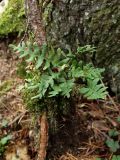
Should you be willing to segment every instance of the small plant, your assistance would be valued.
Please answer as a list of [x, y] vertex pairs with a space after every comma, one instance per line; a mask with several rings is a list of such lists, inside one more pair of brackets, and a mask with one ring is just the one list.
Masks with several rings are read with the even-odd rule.
[[7, 145], [9, 141], [12, 137], [11, 135], [8, 135], [0, 139], [0, 155], [1, 157], [3, 153], [4, 153], [6, 145]]
[[113, 129], [108, 132], [109, 137], [106, 141], [106, 145], [109, 147], [111, 152], [116, 152], [120, 147], [119, 142], [120, 141], [116, 140], [113, 139], [119, 135], [119, 132], [115, 129]]
[[120, 155], [113, 155], [112, 160], [120, 160]]
[[[118, 128], [114, 128], [108, 131], [108, 137], [106, 141], [105, 142], [105, 143], [110, 150], [111, 153], [112, 151], [113, 156], [109, 159], [112, 160], [120, 160], [120, 155], [114, 155], [113, 153], [117, 152], [120, 148], [119, 139], [119, 133], [117, 129]], [[108, 160], [105, 158], [106, 159], [102, 158], [96, 158], [96, 160]], [[117, 122], [120, 122], [120, 118], [118, 115], [117, 120]]]
[[[40, 47], [35, 43], [27, 42], [28, 43], [23, 43], [16, 46], [11, 45], [15, 51], [20, 55], [20, 58], [24, 59], [28, 65], [27, 65], [26, 69], [27, 77], [25, 80], [25, 85], [22, 90], [23, 96], [24, 101], [29, 108], [33, 111], [37, 111], [38, 115], [40, 110], [41, 114], [41, 128], [40, 134], [41, 132], [40, 139], [40, 150], [39, 154], [41, 157], [41, 153], [45, 152], [44, 149], [47, 145], [48, 133], [48, 120], [49, 122], [49, 129], [52, 133], [57, 131], [57, 120], [61, 118], [63, 114], [69, 113], [73, 106], [71, 102], [73, 102], [74, 95], [78, 96], [82, 94], [89, 99], [105, 99], [107, 94], [106, 89], [104, 85], [101, 80], [102, 80], [101, 74], [105, 69], [95, 68], [92, 63], [87, 64], [84, 60], [84, 57], [87, 53], [92, 54], [95, 50], [95, 48], [88, 45], [82, 47], [78, 47], [77, 51], [73, 53], [69, 48], [66, 53], [62, 50], [60, 48], [56, 49], [45, 44]], [[42, 143], [44, 139], [44, 144]], [[45, 155], [42, 156], [45, 157]]]
[[[77, 51], [73, 54], [70, 49], [68, 52], [69, 53], [65, 53], [59, 48], [56, 50], [51, 47], [49, 47], [45, 44], [40, 48], [38, 47], [36, 43], [31, 44], [29, 41], [27, 44], [23, 43], [20, 45], [16, 47], [17, 46], [11, 46], [15, 49], [14, 50], [20, 53], [20, 58], [24, 57], [29, 67], [26, 68], [28, 68], [32, 67], [32, 69], [28, 69], [27, 72], [32, 72], [32, 74], [36, 71], [40, 73], [36, 76], [32, 76], [27, 79], [27, 83], [24, 85], [30, 90], [36, 93], [37, 94], [31, 98], [34, 99], [41, 99], [53, 97], [61, 96], [69, 98], [73, 92], [75, 87], [78, 86], [79, 93], [83, 94], [87, 99], [105, 99], [106, 95], [107, 95], [106, 88], [101, 82], [102, 76], [101, 78], [101, 73], [105, 70], [98, 68], [94, 68], [92, 64], [85, 64], [85, 63], [81, 58], [82, 55], [88, 53], [92, 53], [95, 49], [95, 48], [88, 45], [83, 47], [78, 47]], [[82, 82], [85, 85], [81, 85], [81, 80]]]
[[119, 142], [112, 139], [108, 139], [106, 142], [106, 144], [110, 149], [111, 152], [116, 152], [120, 147]]
[[[120, 155], [113, 155], [111, 159], [109, 159], [110, 160], [120, 160]], [[104, 158], [106, 159], [102, 158], [96, 158], [96, 160], [108, 160], [108, 159]]]
[[120, 116], [117, 117], [117, 122], [120, 123]]

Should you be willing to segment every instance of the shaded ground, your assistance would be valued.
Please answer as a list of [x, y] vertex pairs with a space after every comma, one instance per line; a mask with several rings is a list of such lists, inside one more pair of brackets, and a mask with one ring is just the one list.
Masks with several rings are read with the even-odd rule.
[[29, 157], [27, 153], [28, 147], [26, 144], [27, 140], [27, 137], [31, 128], [28, 129], [28, 125], [29, 127], [31, 123], [31, 120], [26, 109], [25, 108], [18, 89], [21, 84], [22, 84], [22, 80], [16, 75], [16, 71], [18, 62], [18, 59], [16, 55], [11, 55], [9, 56], [7, 55], [5, 46], [3, 44], [3, 48], [0, 51], [0, 99], [0, 138], [7, 137], [5, 136], [11, 135], [12, 137], [8, 146], [7, 146], [5, 154], [0, 157], [1, 160], [5, 159], [7, 160], [11, 160], [17, 156], [20, 158], [16, 159], [22, 159], [26, 160], [30, 158]]
[[[105, 101], [88, 101], [80, 99], [76, 103], [75, 111], [68, 116], [63, 116], [60, 120], [58, 126], [57, 132], [49, 136], [48, 159], [51, 160], [95, 160], [97, 156], [103, 157], [110, 157], [111, 153], [108, 148], [105, 144], [105, 142], [108, 137], [108, 131], [115, 128], [120, 132], [120, 123], [116, 120], [120, 115], [120, 105], [113, 102], [113, 100], [109, 99]], [[5, 54], [6, 50], [5, 48], [0, 54], [0, 139], [8, 135], [13, 135], [9, 143], [3, 156], [1, 154], [0, 160], [12, 160], [13, 158], [19, 160], [35, 160], [37, 151], [39, 126], [38, 126], [34, 116], [30, 115], [28, 111], [26, 110], [20, 95], [19, 87], [23, 82], [16, 74], [17, 67], [18, 61], [17, 55], [12, 54], [9, 56]], [[117, 140], [120, 140], [120, 136], [118, 134]], [[120, 153], [119, 149], [116, 154]]]

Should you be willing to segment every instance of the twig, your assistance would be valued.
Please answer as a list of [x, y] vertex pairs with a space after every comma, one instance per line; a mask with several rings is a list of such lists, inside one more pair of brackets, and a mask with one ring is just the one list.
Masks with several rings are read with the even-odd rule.
[[[117, 106], [114, 101], [109, 94], [108, 92], [107, 95], [111, 102], [113, 104], [117, 111], [119, 111]], [[100, 80], [103, 85], [104, 86], [105, 86], [102, 80], [103, 79]]]
[[17, 116], [13, 121], [8, 124], [8, 126], [12, 125], [13, 124], [17, 121], [19, 120], [19, 124], [22, 116], [23, 119], [23, 117], [26, 113], [28, 111], [25, 111], [25, 112]]

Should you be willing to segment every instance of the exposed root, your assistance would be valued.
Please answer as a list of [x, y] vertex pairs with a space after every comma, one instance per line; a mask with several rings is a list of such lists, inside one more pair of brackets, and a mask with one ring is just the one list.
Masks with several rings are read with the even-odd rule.
[[41, 125], [40, 132], [40, 146], [38, 154], [38, 160], [45, 160], [46, 156], [46, 150], [48, 143], [48, 124], [47, 119], [46, 112], [44, 112], [41, 117], [40, 122], [40, 127]]

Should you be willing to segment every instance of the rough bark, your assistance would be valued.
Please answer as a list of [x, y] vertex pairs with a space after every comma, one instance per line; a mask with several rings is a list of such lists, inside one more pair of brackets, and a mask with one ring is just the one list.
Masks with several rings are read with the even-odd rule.
[[43, 45], [46, 41], [45, 30], [43, 25], [42, 16], [41, 7], [39, 6], [39, 2], [36, 0], [26, 0], [26, 5], [28, 5], [28, 16], [27, 14], [28, 18], [28, 24], [29, 22], [34, 34], [35, 40], [38, 44], [39, 46]]
[[[26, 7], [28, 7], [28, 23], [30, 23], [30, 25], [34, 34], [35, 40], [39, 46], [40, 48], [45, 42], [46, 44], [46, 39], [44, 26], [43, 25], [42, 16], [41, 7], [39, 5], [39, 1], [35, 0], [26, 0]], [[47, 116], [46, 111], [44, 111], [40, 118], [40, 139], [39, 143], [38, 158], [36, 159], [41, 160], [45, 160], [46, 156], [46, 150], [48, 143], [48, 129]]]
[[97, 52], [93, 58], [94, 62], [98, 65], [106, 68], [106, 77], [111, 87], [114, 92], [120, 92], [120, 63], [119, 65], [120, 57], [120, 48], [119, 50], [120, 42], [120, 1], [118, 0], [62, 0], [54, 0], [48, 4], [44, 11], [43, 17], [46, 27], [47, 40], [53, 45], [57, 47], [67, 48], [68, 46], [74, 49], [79, 45], [92, 44], [97, 47]]

